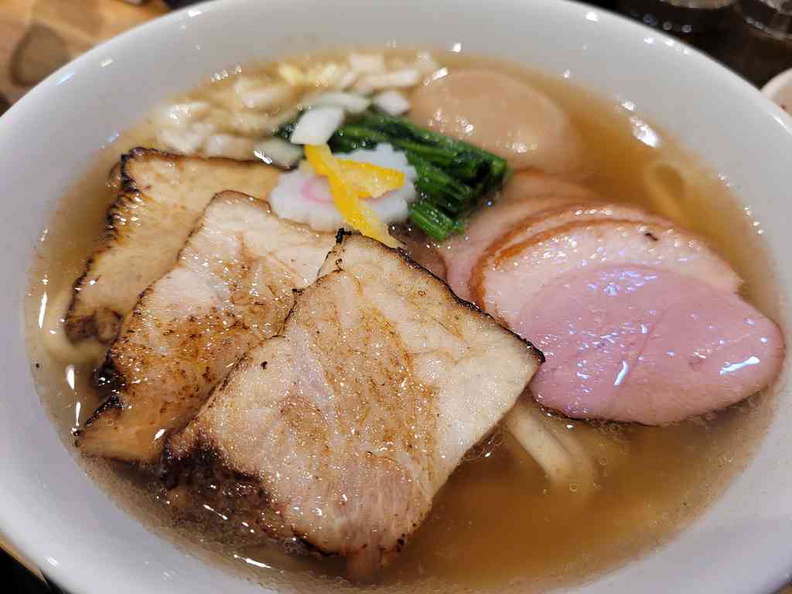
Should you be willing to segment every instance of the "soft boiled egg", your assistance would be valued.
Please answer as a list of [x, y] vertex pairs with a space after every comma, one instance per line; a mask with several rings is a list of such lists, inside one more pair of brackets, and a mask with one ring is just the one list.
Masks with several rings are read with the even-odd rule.
[[487, 70], [470, 69], [453, 71], [420, 87], [412, 94], [410, 118], [417, 124], [477, 146], [507, 159], [514, 170], [533, 169], [553, 174], [576, 174], [583, 161], [580, 137], [564, 110], [548, 96], [535, 88], [507, 74]]

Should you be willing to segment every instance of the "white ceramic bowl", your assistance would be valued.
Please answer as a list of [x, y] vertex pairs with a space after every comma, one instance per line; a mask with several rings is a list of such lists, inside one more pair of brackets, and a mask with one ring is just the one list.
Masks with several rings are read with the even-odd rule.
[[[638, 111], [671, 131], [723, 173], [753, 209], [776, 259], [782, 290], [788, 295], [792, 286], [792, 236], [787, 225], [792, 218], [792, 128], [776, 106], [728, 71], [669, 38], [596, 9], [554, 0], [230, 0], [199, 5], [153, 22], [103, 45], [52, 75], [0, 119], [0, 185], [3, 202], [0, 235], [3, 281], [0, 290], [0, 369], [4, 389], [0, 405], [0, 529], [27, 557], [71, 592], [140, 593], [262, 592], [260, 588], [219, 571], [172, 547], [119, 509], [81, 470], [50, 424], [34, 390], [24, 344], [20, 311], [33, 249], [61, 194], [89, 166], [96, 151], [166, 97], [199, 83], [209, 73], [238, 62], [295, 53], [321, 46], [396, 44], [451, 47], [527, 63], [582, 84], [616, 100], [635, 102]], [[720, 499], [692, 526], [670, 544], [581, 589], [587, 592], [768, 592], [788, 578], [792, 563], [792, 394], [782, 391], [776, 417], [756, 458]]]

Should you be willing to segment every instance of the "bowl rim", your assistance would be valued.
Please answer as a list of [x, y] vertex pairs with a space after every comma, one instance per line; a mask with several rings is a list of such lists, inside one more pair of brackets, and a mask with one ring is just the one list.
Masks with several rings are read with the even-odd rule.
[[[211, 0], [200, 4], [182, 8], [142, 24], [98, 45], [62, 67], [33, 88], [0, 117], [0, 141], [4, 137], [14, 121], [31, 108], [33, 104], [51, 93], [63, 78], [81, 69], [90, 68], [97, 57], [110, 52], [128, 52], [135, 45], [150, 37], [155, 37], [171, 30], [185, 19], [200, 14], [210, 18], [218, 11], [231, 10], [238, 5], [254, 4], [259, 0]], [[565, 11], [571, 14], [595, 13], [615, 31], [640, 31], [664, 42], [671, 47], [684, 47], [689, 54], [691, 67], [717, 78], [730, 87], [728, 91], [741, 94], [759, 110], [770, 116], [792, 136], [792, 122], [781, 108], [729, 69], [695, 49], [661, 31], [650, 29], [641, 24], [602, 8], [585, 5], [573, 0], [532, 0], [537, 4], [545, 5], [548, 10]], [[63, 567], [46, 565], [46, 559], [32, 536], [20, 525], [13, 521], [14, 511], [0, 506], [0, 533], [29, 560], [42, 569], [46, 566], [46, 576], [76, 592], [90, 586], [90, 580], [66, 571]], [[768, 587], [782, 585], [788, 577], [786, 571], [779, 568], [777, 576], [766, 576], [762, 583]], [[296, 10], [304, 0], [290, 0]], [[117, 577], [127, 575], [118, 569]], [[504, 0], [518, 4], [520, 0]], [[792, 551], [788, 556], [792, 567]], [[376, 0], [383, 3], [391, 0]], [[276, 2], [287, 0], [269, 0]]]

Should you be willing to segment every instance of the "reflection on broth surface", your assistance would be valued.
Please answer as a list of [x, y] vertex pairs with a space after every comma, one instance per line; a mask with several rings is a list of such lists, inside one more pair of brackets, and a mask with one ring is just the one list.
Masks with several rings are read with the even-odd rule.
[[[388, 589], [418, 589], [453, 584], [459, 589], [523, 589], [579, 582], [613, 568], [667, 540], [697, 516], [743, 466], [767, 424], [772, 410], [771, 396], [750, 398], [725, 410], [664, 427], [556, 418], [552, 432], [577, 436], [597, 477], [593, 485], [548, 480], [541, 466], [502, 428], [472, 450], [435, 498], [429, 516], [380, 579]], [[434, 59], [450, 71], [471, 65], [514, 75], [544, 92], [565, 110], [580, 136], [585, 165], [582, 184], [610, 201], [636, 204], [671, 219], [706, 238], [745, 280], [742, 295], [769, 317], [779, 320], [777, 297], [769, 267], [761, 242], [761, 227], [751, 219], [749, 206], [739, 206], [723, 181], [660, 129], [640, 118], [640, 107], [625, 101], [619, 106], [564, 81], [485, 58], [432, 52]], [[100, 401], [92, 385], [97, 345], [87, 346], [88, 352], [46, 350], [47, 336], [57, 332], [70, 289], [102, 228], [106, 209], [113, 196], [107, 185], [107, 173], [122, 153], [135, 146], [161, 146], [158, 119], [152, 115], [102, 151], [82, 182], [67, 194], [42, 239], [32, 275], [26, 313], [32, 361], [41, 396], [66, 443], [72, 448], [73, 431], [83, 426]], [[268, 586], [296, 582], [295, 589], [310, 587], [342, 588], [343, 565], [337, 558], [317, 559], [286, 555], [280, 547], [252, 544], [243, 536], [250, 528], [208, 507], [183, 516], [178, 491], [166, 492], [152, 473], [115, 463], [84, 458], [85, 469], [130, 511], [183, 546], [197, 546], [216, 562], [233, 567]], [[189, 93], [190, 101], [227, 95], [237, 76], [237, 70]], [[278, 64], [238, 68], [252, 79], [270, 80]], [[296, 65], [326, 63], [327, 54], [290, 61]], [[415, 52], [387, 51], [389, 59], [413, 59]]]

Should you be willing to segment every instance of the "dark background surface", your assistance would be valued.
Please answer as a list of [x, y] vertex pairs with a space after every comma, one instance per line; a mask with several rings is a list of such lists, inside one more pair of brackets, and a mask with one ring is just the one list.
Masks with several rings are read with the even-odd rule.
[[[782, 70], [792, 67], [792, 52], [787, 48], [779, 48], [751, 37], [742, 23], [740, 15], [733, 9], [723, 12], [722, 19], [714, 26], [710, 26], [704, 31], [686, 33], [672, 28], [671, 32], [687, 42], [705, 51], [739, 73], [754, 84], [761, 85]], [[10, 556], [0, 549], [0, 584], [7, 584], [5, 591], [13, 593], [38, 594], [62, 593], [54, 584], [45, 584], [13, 560]], [[619, 9], [629, 14], [631, 5], [640, 5], [641, 0], [592, 0], [586, 3], [613, 10]], [[634, 9], [632, 16], [658, 28], [663, 28], [663, 21], [653, 20], [652, 15], [638, 14]], [[198, 0], [166, 0], [170, 6], [179, 7], [194, 3]], [[4, 110], [0, 107], [0, 114]]]
[[51, 594], [60, 590], [53, 589], [42, 583], [39, 579], [13, 560], [7, 553], [0, 549], [0, 584], [5, 583], [9, 584], [10, 588], [5, 591], [14, 593], [47, 594]]

